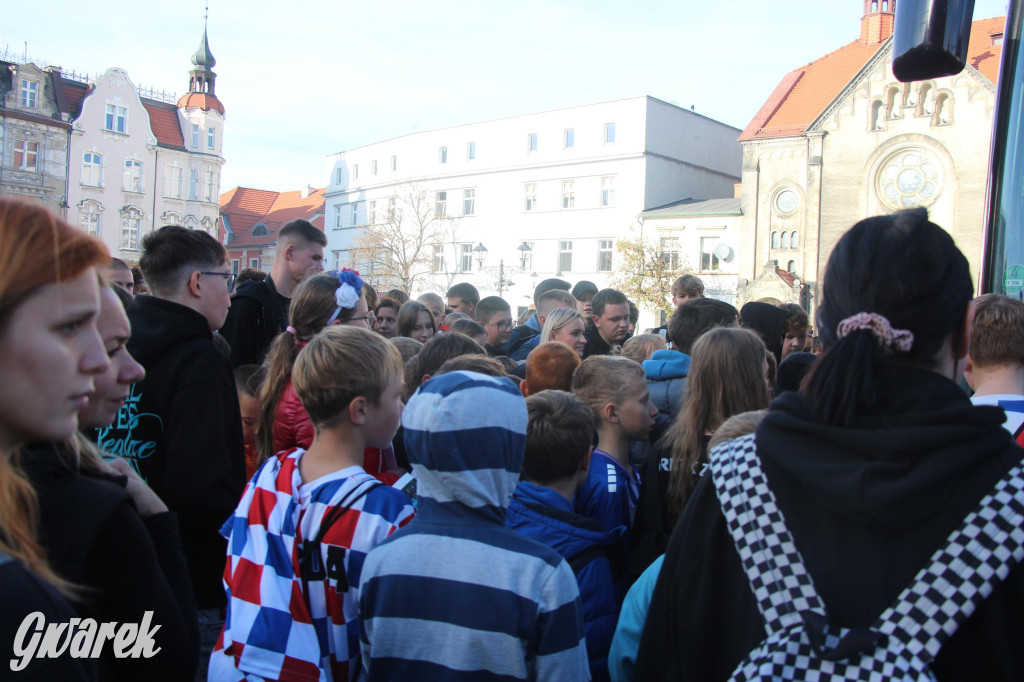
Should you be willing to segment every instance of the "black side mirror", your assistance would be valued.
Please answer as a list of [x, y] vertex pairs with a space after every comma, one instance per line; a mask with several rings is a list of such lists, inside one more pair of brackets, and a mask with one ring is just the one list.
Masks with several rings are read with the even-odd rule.
[[900, 82], [907, 82], [953, 75], [963, 71], [966, 61], [975, 0], [899, 0], [896, 6], [893, 54], [893, 73]]

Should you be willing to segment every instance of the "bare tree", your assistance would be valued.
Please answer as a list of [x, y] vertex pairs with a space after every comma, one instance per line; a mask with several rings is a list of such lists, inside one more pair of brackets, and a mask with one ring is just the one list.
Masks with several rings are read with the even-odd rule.
[[448, 215], [445, 206], [437, 201], [436, 193], [412, 182], [400, 186], [395, 195], [388, 200], [386, 209], [368, 217], [368, 223], [354, 240], [351, 247], [352, 262], [368, 280], [381, 287], [396, 287], [411, 294], [425, 278], [433, 278], [446, 272], [444, 255], [457, 236], [459, 219]]
[[667, 298], [672, 282], [678, 277], [691, 271], [685, 258], [681, 263], [676, 253], [663, 253], [657, 244], [640, 237], [621, 239], [616, 244], [619, 256], [619, 261], [616, 268], [617, 273], [612, 279], [609, 286], [622, 292], [640, 307], [657, 312], [671, 310]]

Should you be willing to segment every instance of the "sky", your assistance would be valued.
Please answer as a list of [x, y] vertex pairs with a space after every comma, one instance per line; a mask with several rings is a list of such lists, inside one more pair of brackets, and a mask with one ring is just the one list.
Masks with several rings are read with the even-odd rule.
[[[209, 43], [216, 61], [216, 93], [226, 108], [222, 192], [237, 185], [282, 191], [327, 184], [327, 155], [412, 132], [649, 94], [743, 129], [785, 74], [858, 38], [863, 0], [820, 0], [811, 4], [782, 0], [631, 0], [519, 0], [510, 3], [491, 0], [288, 0], [209, 0]], [[92, 76], [114, 66], [125, 69], [135, 84], [184, 94], [192, 57], [202, 37], [205, 0], [124, 3], [50, 0], [45, 13], [60, 20], [42, 20], [36, 3], [0, 0], [0, 49]], [[976, 0], [975, 19], [1004, 15], [1007, 0]]]

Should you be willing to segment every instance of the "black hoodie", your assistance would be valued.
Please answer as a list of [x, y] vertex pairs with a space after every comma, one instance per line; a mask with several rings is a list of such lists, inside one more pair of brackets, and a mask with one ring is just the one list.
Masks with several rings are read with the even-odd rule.
[[219, 332], [228, 342], [231, 347], [231, 365], [234, 369], [241, 365], [261, 363], [274, 339], [286, 329], [290, 300], [278, 293], [272, 278], [268, 276], [263, 281], [249, 280], [239, 286], [232, 300], [228, 315]]
[[[1000, 409], [974, 407], [951, 381], [926, 370], [896, 367], [891, 390], [880, 396], [877, 407], [853, 428], [828, 427], [815, 421], [802, 394], [788, 391], [776, 399], [756, 435], [759, 458], [782, 513], [834, 624], [866, 628], [889, 606], [951, 532], [1024, 454], [1001, 426], [1004, 416]], [[763, 623], [721, 511], [711, 476], [703, 477], [673, 534], [651, 603], [638, 658], [635, 679], [723, 680], [764, 637]], [[931, 668], [938, 679], [1024, 680], [1024, 569], [1019, 565], [943, 647]]]
[[181, 537], [199, 609], [220, 607], [226, 603], [221, 581], [227, 545], [219, 533], [220, 526], [231, 516], [246, 482], [240, 411], [231, 368], [226, 358], [215, 348], [207, 320], [198, 312], [179, 304], [150, 296], [137, 296], [127, 310], [133, 331], [127, 349], [146, 369], [146, 377], [132, 386], [130, 397], [111, 426], [100, 431], [96, 442], [106, 452], [125, 457], [178, 517]]

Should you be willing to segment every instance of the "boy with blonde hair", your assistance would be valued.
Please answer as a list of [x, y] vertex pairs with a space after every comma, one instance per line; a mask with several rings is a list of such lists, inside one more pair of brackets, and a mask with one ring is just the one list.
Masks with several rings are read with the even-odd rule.
[[1024, 444], [1024, 302], [995, 294], [987, 294], [975, 299], [975, 311], [970, 348], [964, 373], [968, 383], [975, 392], [971, 400], [975, 405], [997, 405], [1002, 407], [1008, 416], [1003, 426], [1013, 435], [1019, 444]]
[[361, 468], [365, 447], [388, 447], [397, 430], [402, 411], [402, 366], [399, 351], [380, 335], [352, 326], [330, 326], [313, 338], [297, 357], [292, 374], [294, 388], [317, 431], [308, 451], [297, 448], [266, 461], [246, 488], [238, 508], [222, 529], [230, 544], [223, 578], [228, 596], [226, 625], [210, 662], [209, 679], [240, 681], [252, 676], [270, 679], [355, 679], [360, 672], [357, 609], [363, 560], [369, 551], [412, 518], [414, 510], [405, 494], [382, 484]]

